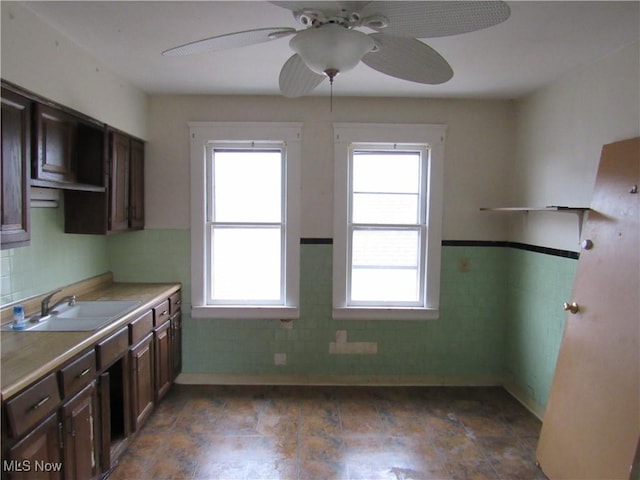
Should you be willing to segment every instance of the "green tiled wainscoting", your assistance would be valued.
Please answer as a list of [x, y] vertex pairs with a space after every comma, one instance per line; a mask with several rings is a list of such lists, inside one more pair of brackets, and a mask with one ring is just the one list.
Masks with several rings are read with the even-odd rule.
[[31, 208], [31, 241], [30, 246], [1, 250], [0, 259], [1, 270], [0, 275], [1, 296], [0, 301], [2, 305], [38, 294], [91, 277], [101, 274], [109, 270], [109, 263], [106, 246], [107, 238], [103, 236], [89, 235], [72, 235], [63, 233], [64, 213], [61, 194], [61, 205], [56, 208]]
[[[443, 247], [441, 285], [441, 314], [439, 320], [419, 321], [336, 321], [331, 318], [332, 245], [325, 242], [304, 242], [301, 246], [301, 318], [290, 322], [271, 320], [211, 320], [190, 318], [190, 236], [187, 230], [145, 230], [106, 237], [62, 234], [62, 209], [32, 209], [33, 237], [32, 246], [2, 251], [2, 304], [111, 270], [117, 281], [148, 282], [182, 282], [184, 305], [184, 373], [238, 376], [299, 376], [333, 378], [375, 378], [426, 381], [433, 383], [488, 383], [505, 380], [542, 406], [546, 405], [564, 325], [564, 314], [561, 305], [571, 294], [577, 260], [512, 247], [507, 244], [449, 245]], [[329, 346], [338, 331], [347, 333], [347, 342], [364, 342], [376, 345], [376, 354], [329, 354]]]
[[578, 261], [574, 259], [542, 254], [518, 249], [508, 249], [508, 287], [505, 295], [509, 299], [507, 313], [505, 351], [505, 370], [506, 380], [540, 405], [545, 406], [549, 393], [565, 324], [566, 314], [561, 306], [571, 297]]
[[[422, 321], [336, 321], [331, 318], [332, 245], [303, 245], [301, 268], [301, 318], [290, 323], [260, 320], [193, 320], [185, 328], [185, 341], [190, 351], [185, 358], [185, 370], [191, 372], [210, 372], [228, 374], [274, 374], [394, 376], [430, 376], [436, 381], [445, 377], [499, 377], [502, 373], [504, 319], [503, 304], [490, 301], [491, 292], [504, 288], [504, 252], [479, 249], [447, 249], [444, 260], [442, 314], [440, 320]], [[336, 341], [336, 331], [347, 331], [348, 342], [376, 342], [377, 354], [329, 354], [329, 344]], [[456, 269], [459, 254], [463, 254], [470, 266], [468, 272], [458, 273]], [[274, 365], [275, 353], [286, 353], [286, 365]]]
[[113, 272], [115, 282], [181, 282], [183, 289], [183, 302], [186, 306], [190, 305], [190, 232], [186, 230], [155, 229], [129, 232], [121, 234], [110, 236], [108, 242], [109, 269]]

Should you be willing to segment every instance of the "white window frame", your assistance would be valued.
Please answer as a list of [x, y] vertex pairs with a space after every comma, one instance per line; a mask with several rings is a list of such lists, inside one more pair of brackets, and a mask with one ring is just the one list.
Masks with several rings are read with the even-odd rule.
[[[333, 251], [333, 318], [338, 320], [353, 319], [378, 320], [423, 320], [439, 318], [440, 272], [441, 262], [442, 225], [444, 166], [444, 150], [446, 125], [414, 124], [380, 124], [334, 123], [334, 228]], [[350, 195], [350, 149], [354, 146], [368, 144], [372, 146], [381, 145], [415, 146], [420, 145], [425, 147], [427, 175], [429, 182], [426, 195], [426, 240], [424, 244], [424, 281], [425, 287], [422, 305], [404, 307], [383, 305], [377, 306], [348, 305], [347, 282], [349, 263], [348, 254], [349, 230], [348, 226]]]
[[[253, 122], [189, 122], [191, 169], [191, 285], [192, 307], [191, 313], [193, 318], [258, 319], [292, 319], [299, 318], [300, 219], [300, 195], [301, 123]], [[222, 305], [208, 303], [208, 257], [206, 225], [207, 221], [207, 156], [213, 144], [231, 144], [253, 142], [257, 144], [279, 143], [285, 145], [285, 219], [286, 229], [284, 247], [284, 288], [283, 303], [278, 305], [245, 303], [234, 305], [226, 304]]]

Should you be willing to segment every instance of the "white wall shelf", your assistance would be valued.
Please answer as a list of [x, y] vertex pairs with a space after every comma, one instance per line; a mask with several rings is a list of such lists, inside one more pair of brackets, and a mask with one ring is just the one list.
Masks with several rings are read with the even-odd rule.
[[522, 212], [526, 213], [531, 212], [556, 212], [577, 214], [578, 218], [578, 230], [579, 238], [581, 238], [582, 227], [585, 219], [585, 213], [589, 211], [589, 207], [552, 206], [546, 206], [544, 207], [481, 207], [480, 211], [507, 212]]

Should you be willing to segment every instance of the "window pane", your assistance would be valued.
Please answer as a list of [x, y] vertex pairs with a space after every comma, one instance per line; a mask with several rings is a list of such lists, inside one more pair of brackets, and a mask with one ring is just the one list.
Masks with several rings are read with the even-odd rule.
[[352, 239], [351, 301], [376, 302], [415, 302], [420, 300], [419, 287], [419, 257], [420, 233], [416, 230], [354, 230]]
[[377, 194], [355, 193], [353, 197], [352, 218], [352, 223], [386, 224], [418, 224], [418, 194]]
[[420, 186], [420, 154], [416, 152], [377, 152], [355, 151], [353, 155], [353, 192], [361, 192], [377, 193], [381, 192], [394, 193], [418, 193]]
[[280, 222], [282, 217], [282, 155], [280, 151], [254, 151], [248, 150], [226, 151], [215, 150], [213, 160], [213, 222]]
[[277, 301], [281, 299], [281, 228], [220, 228], [212, 227], [211, 264], [212, 278], [211, 295], [214, 300], [223, 300], [252, 301], [256, 300]]
[[397, 266], [417, 268], [419, 260], [420, 233], [416, 230], [355, 230], [353, 234], [352, 249], [352, 264], [354, 268], [366, 266], [373, 267], [384, 267]]
[[351, 285], [351, 300], [365, 302], [415, 302], [419, 301], [418, 280], [417, 269], [385, 269], [381, 270], [366, 268], [354, 268], [352, 272]]

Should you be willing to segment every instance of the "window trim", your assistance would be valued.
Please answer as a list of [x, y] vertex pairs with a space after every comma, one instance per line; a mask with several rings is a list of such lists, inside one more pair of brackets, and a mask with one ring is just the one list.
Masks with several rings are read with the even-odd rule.
[[[300, 203], [301, 123], [265, 122], [188, 122], [190, 142], [191, 186], [191, 286], [192, 307], [191, 312], [193, 318], [256, 319], [299, 319], [300, 221]], [[206, 166], [208, 146], [213, 143], [232, 142], [284, 142], [286, 146], [285, 174], [286, 178], [286, 221], [285, 296], [283, 305], [209, 305], [206, 302], [206, 235], [205, 228], [207, 216], [206, 192], [207, 184]]]
[[[340, 320], [356, 319], [373, 320], [422, 320], [439, 318], [439, 309], [444, 168], [444, 145], [447, 126], [431, 124], [384, 124], [334, 123], [334, 231], [333, 254], [333, 318]], [[429, 158], [427, 162], [429, 185], [427, 185], [428, 208], [426, 212], [427, 225], [426, 254], [426, 288], [424, 306], [416, 307], [388, 307], [347, 306], [347, 259], [349, 187], [349, 150], [352, 144], [366, 144], [376, 145], [397, 143], [405, 145], [428, 144]]]

